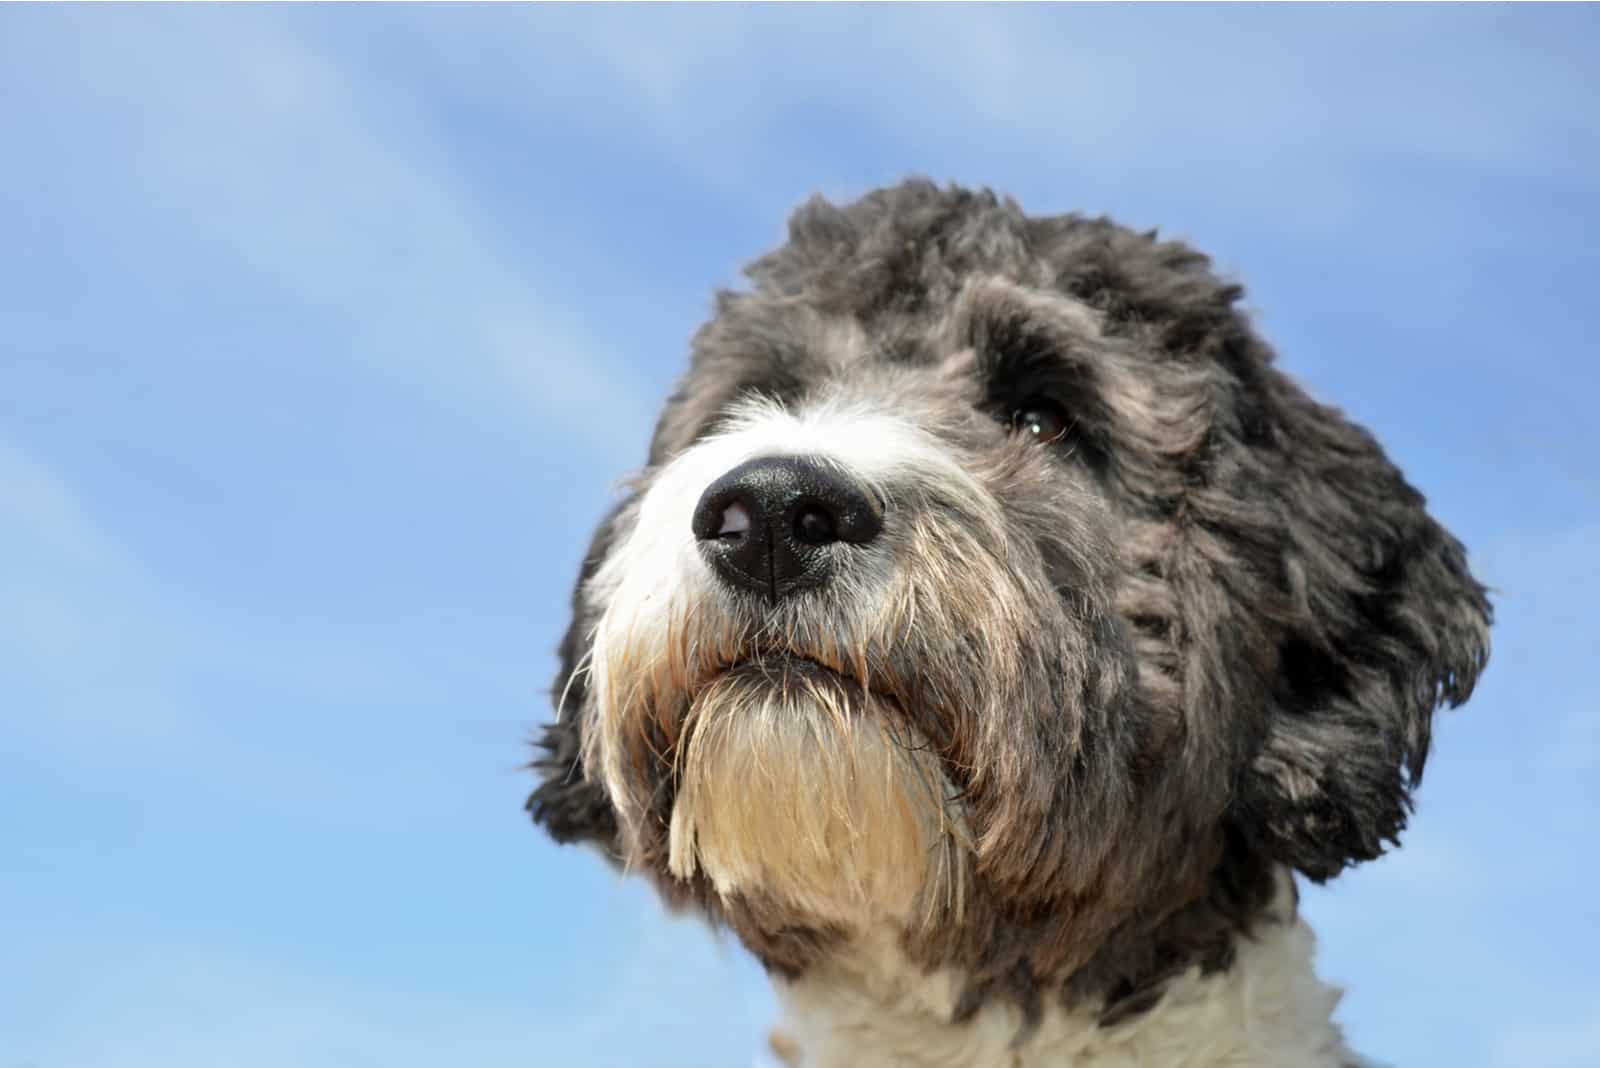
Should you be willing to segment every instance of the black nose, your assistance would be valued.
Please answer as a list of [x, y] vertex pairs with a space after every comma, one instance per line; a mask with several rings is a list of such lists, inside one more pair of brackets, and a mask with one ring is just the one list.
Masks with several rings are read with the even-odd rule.
[[750, 460], [730, 470], [706, 488], [693, 514], [692, 527], [701, 551], [724, 582], [766, 595], [774, 601], [799, 589], [825, 583], [836, 562], [837, 543], [864, 544], [874, 539], [882, 530], [882, 516], [864, 488], [830, 466], [801, 457], [770, 457]]

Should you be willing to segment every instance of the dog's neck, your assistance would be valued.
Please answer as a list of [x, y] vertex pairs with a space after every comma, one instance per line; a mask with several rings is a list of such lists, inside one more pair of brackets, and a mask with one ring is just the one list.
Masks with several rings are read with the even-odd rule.
[[1240, 939], [1232, 965], [1206, 976], [1196, 967], [1171, 981], [1160, 1001], [1147, 1011], [1116, 1024], [1102, 1027], [1091, 1006], [1073, 1010], [1049, 1004], [1034, 1027], [1025, 1030], [1020, 1009], [1003, 1001], [991, 1002], [963, 1022], [951, 1022], [962, 983], [953, 972], [924, 973], [906, 960], [892, 937], [859, 940], [851, 950], [777, 987], [784, 1015], [773, 1035], [773, 1051], [791, 1068], [1102, 1068], [1134, 1064], [1242, 1068], [1339, 1068], [1359, 1062], [1346, 1048], [1332, 1014], [1341, 994], [1317, 979], [1313, 967], [1315, 940], [1308, 926], [1295, 915], [1292, 899], [1273, 902], [1276, 917]]

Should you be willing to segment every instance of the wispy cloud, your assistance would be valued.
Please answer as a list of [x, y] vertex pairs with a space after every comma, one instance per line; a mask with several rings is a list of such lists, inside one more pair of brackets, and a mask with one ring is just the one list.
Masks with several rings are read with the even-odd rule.
[[[1348, 241], [1350, 223], [1373, 205], [1373, 194], [1417, 167], [1536, 177], [1592, 180], [1600, 170], [1596, 124], [1578, 119], [1574, 102], [1596, 96], [1583, 50], [1551, 48], [1564, 38], [1558, 16], [1519, 29], [1542, 47], [1504, 48], [1495, 43], [1496, 13], [1280, 11], [1241, 23], [1206, 11], [951, 9], [916, 11], [857, 9], [822, 20], [796, 10], [627, 11], [579, 19], [552, 10], [494, 24], [504, 33], [490, 47], [496, 55], [536, 54], [544, 86], [582, 93], [582, 120], [611, 135], [645, 139], [676, 169], [763, 206], [775, 187], [792, 191], [795, 174], [849, 191], [894, 175], [861, 172], [849, 140], [868, 136], [890, 156], [973, 181], [1000, 181], [1051, 206], [1084, 208], [1083, 195], [1114, 197], [1117, 185], [1144, 195], [1173, 195], [1173, 160], [1184, 160], [1184, 181], [1215, 205], [1248, 188], [1258, 214], [1228, 219], [1232, 225]], [[517, 105], [546, 122], [571, 113], [559, 92], [522, 92]], [[456, 49], [456, 76], [513, 87], [506, 63], [478, 64]], [[1416, 233], [1431, 226], [1429, 212], [1383, 220]], [[448, 25], [450, 20], [424, 13], [424, 26]], [[1495, 70], [1492, 91], [1479, 73]]]
[[0, 727], [12, 730], [64, 729], [77, 735], [154, 738], [171, 732], [178, 716], [170, 688], [170, 657], [153, 653], [176, 647], [166, 620], [152, 617], [136, 564], [94, 518], [83, 496], [59, 471], [15, 442], [0, 436], [0, 559], [0, 599], [7, 607], [0, 615], [0, 693], [8, 694]]
[[54, 470], [37, 457], [24, 450], [19, 443], [0, 437], [0, 529], [7, 531], [8, 547], [19, 553], [27, 545], [30, 559], [33, 554], [51, 557], [63, 563], [91, 568], [111, 565], [117, 552], [91, 518], [79, 494]]
[[[606, 324], [581, 319], [551, 299], [536, 271], [537, 251], [508, 249], [479, 209], [427, 108], [413, 96], [392, 92], [326, 52], [315, 35], [259, 12], [214, 17], [148, 10], [107, 13], [98, 33], [38, 33], [45, 21], [13, 23], [7, 51], [28, 74], [35, 101], [80, 135], [67, 149], [67, 182], [94, 216], [147, 220], [147, 241], [164, 231], [217, 256], [260, 288], [259, 299], [331, 330], [346, 342], [333, 351], [414, 388], [449, 393], [470, 389], [479, 404], [517, 403], [531, 424], [614, 465], [635, 462], [638, 454], [584, 416], [602, 406], [633, 426], [646, 423], [658, 397], [634, 391], [606, 337]], [[137, 266], [163, 254], [159, 248], [127, 250]]]
[[[1445, 721], [1406, 850], [1306, 897], [1362, 1048], [1399, 1063], [1584, 1063], [1594, 924], [1586, 896], [1594, 752], [1594, 496], [1581, 487], [1588, 345], [1585, 230], [1599, 157], [1591, 16], [1481, 9], [1186, 11], [985, 8], [443, 9], [10, 9], [0, 10], [1, 192], [17, 201], [23, 241], [0, 244], [0, 282], [17, 292], [0, 345], [0, 735], [19, 772], [4, 782], [8, 868], [0, 903], [38, 929], [0, 946], [0, 1056], [54, 1064], [585, 1064], [703, 1068], [749, 1063], [771, 1011], [758, 967], [562, 850], [533, 846], [517, 815], [519, 726], [545, 715], [539, 687], [604, 479], [638, 462], [656, 403], [716, 282], [781, 236], [783, 212], [813, 188], [843, 197], [911, 170], [1000, 186], [1036, 210], [1110, 210], [1132, 223], [1177, 225], [1207, 248], [1265, 259], [1294, 367], [1360, 368], [1357, 409], [1381, 408], [1424, 463], [1419, 484], [1472, 518], [1483, 573], [1504, 591], [1495, 662], [1474, 704]], [[1325, 300], [1326, 270], [1344, 256], [1352, 296]], [[1456, 449], [1520, 454], [1518, 466], [1472, 465]]]

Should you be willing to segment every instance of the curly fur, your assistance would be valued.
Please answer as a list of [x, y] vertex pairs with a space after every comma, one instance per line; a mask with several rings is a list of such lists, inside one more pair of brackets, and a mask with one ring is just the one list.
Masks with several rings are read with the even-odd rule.
[[[815, 198], [793, 216], [787, 243], [748, 268], [751, 290], [718, 294], [715, 316], [695, 337], [690, 370], [667, 404], [633, 492], [600, 527], [580, 578], [531, 812], [560, 841], [589, 841], [653, 878], [666, 897], [731, 925], [774, 972], [796, 983], [837, 966], [878, 923], [912, 967], [961, 977], [947, 1014], [959, 1022], [1011, 1004], [1027, 1029], [1052, 1012], [1088, 1013], [1104, 1027], [1129, 1026], [1189, 976], [1228, 970], [1243, 940], [1286, 922], [1271, 906], [1287, 868], [1319, 881], [1381, 853], [1401, 832], [1426, 759], [1434, 710], [1466, 700], [1487, 657], [1490, 606], [1463, 553], [1367, 432], [1304, 395], [1236, 307], [1242, 291], [1186, 246], [1076, 215], [1035, 218], [995, 195], [912, 181], [840, 207]], [[778, 729], [753, 742], [738, 713], [696, 704], [737, 672], [761, 668], [770, 682], [741, 698], [749, 722], [774, 722], [777, 685], [802, 663], [826, 674], [838, 715], [814, 720], [818, 764], [782, 781], [791, 804], [828, 797], [882, 817], [914, 795], [904, 837], [859, 857], [904, 867], [906, 841], [949, 851], [936, 923], [907, 923], [894, 908], [841, 912], [815, 884], [802, 901], [778, 870], [794, 853], [710, 872], [683, 839], [685, 823], [726, 824], [738, 799], [727, 769], [769, 751], [804, 759]], [[760, 610], [708, 584], [675, 511], [712, 461], [759, 454], [759, 434], [821, 413], [836, 419], [817, 448], [873, 481], [889, 507], [884, 548], [843, 570], [835, 591]], [[1044, 447], [1009, 432], [1010, 413], [1029, 396], [1047, 396], [1071, 415], [1070, 433]], [[876, 746], [893, 788], [875, 809], [840, 770], [864, 766], [859, 737]], [[868, 423], [904, 462], [880, 464], [838, 442]], [[744, 749], [738, 760], [694, 740], [702, 723], [719, 722]], [[856, 831], [821, 818], [792, 826], [856, 840]], [[719, 855], [751, 857], [750, 832], [722, 841]], [[890, 889], [898, 880], [855, 869], [852, 885]], [[921, 756], [891, 760], [897, 737]], [[711, 800], [675, 815], [686, 796]]]

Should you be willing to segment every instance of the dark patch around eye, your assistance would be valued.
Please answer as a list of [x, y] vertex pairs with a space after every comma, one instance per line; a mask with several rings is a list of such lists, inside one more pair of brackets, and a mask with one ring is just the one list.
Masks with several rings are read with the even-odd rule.
[[983, 380], [985, 409], [1005, 426], [1014, 426], [1032, 405], [1051, 404], [1065, 414], [1064, 431], [1049, 443], [1081, 460], [1098, 473], [1103, 472], [1109, 459], [1105, 429], [1110, 421], [1098, 396], [1092, 367], [1059, 350], [1060, 339], [1026, 317], [1007, 317], [985, 323], [977, 338], [977, 369]]

